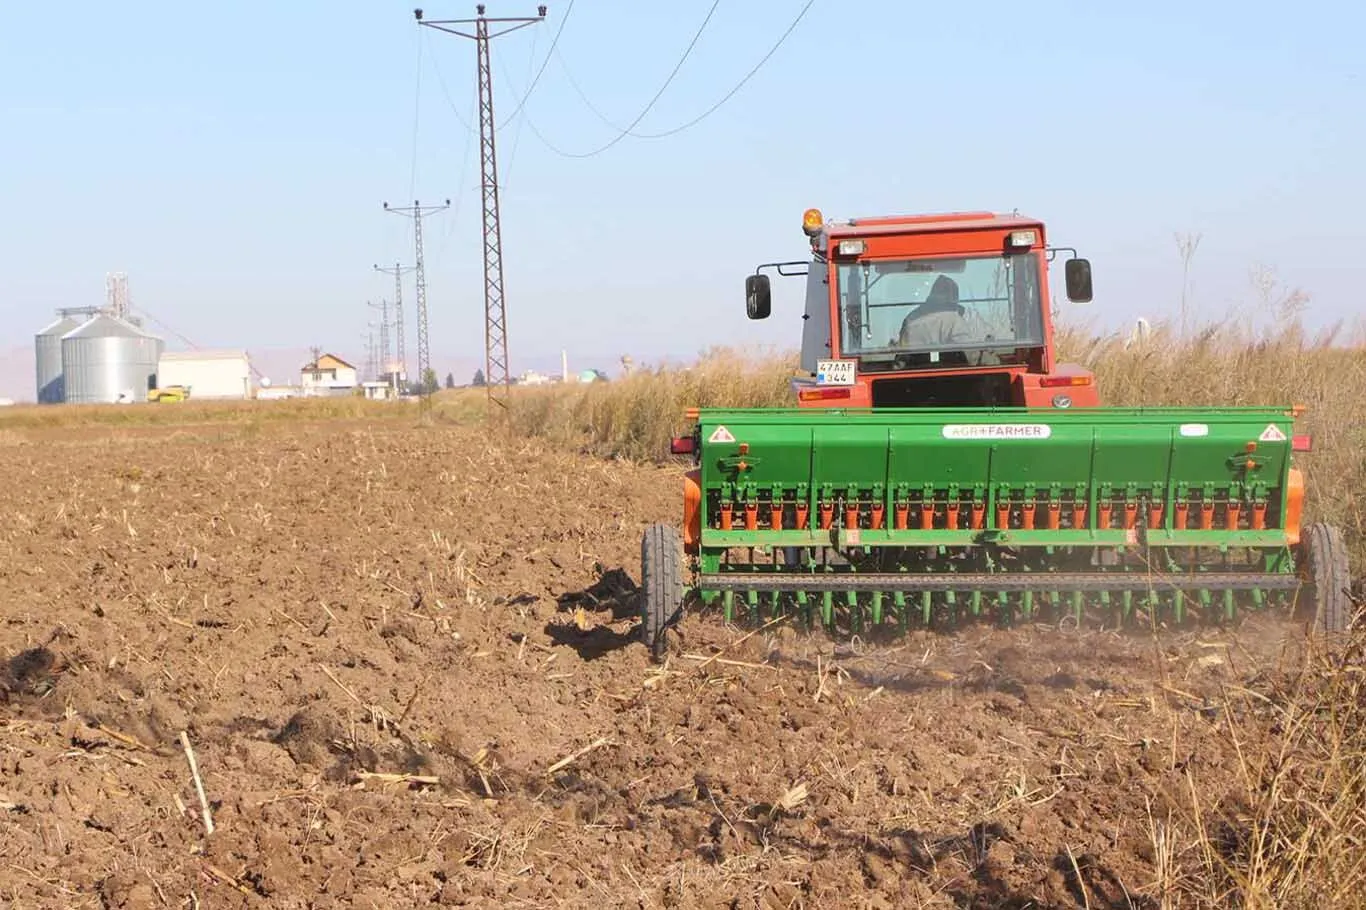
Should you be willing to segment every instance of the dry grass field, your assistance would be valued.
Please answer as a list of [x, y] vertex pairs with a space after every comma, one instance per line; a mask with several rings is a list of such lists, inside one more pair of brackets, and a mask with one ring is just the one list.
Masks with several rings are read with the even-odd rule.
[[[716, 351], [693, 369], [576, 388], [516, 390], [511, 433], [482, 424], [479, 391], [442, 393], [426, 426], [409, 405], [344, 401], [6, 410], [0, 417], [0, 579], [0, 904], [18, 908], [303, 907], [1118, 907], [1366, 907], [1366, 693], [1361, 672], [1366, 632], [1329, 653], [1277, 616], [1250, 616], [1233, 628], [1126, 634], [1041, 626], [926, 633], [875, 646], [782, 629], [748, 638], [711, 616], [689, 616], [667, 665], [654, 666], [632, 636], [641, 529], [679, 515], [679, 466], [660, 456], [686, 405], [780, 403], [790, 362], [746, 362]], [[1361, 565], [1366, 357], [1361, 350], [1308, 343], [1291, 332], [1253, 340], [1228, 331], [1183, 344], [1159, 337], [1138, 346], [1069, 335], [1068, 355], [1095, 367], [1110, 403], [1305, 403], [1317, 450], [1305, 457], [1314, 512], [1344, 524]]]

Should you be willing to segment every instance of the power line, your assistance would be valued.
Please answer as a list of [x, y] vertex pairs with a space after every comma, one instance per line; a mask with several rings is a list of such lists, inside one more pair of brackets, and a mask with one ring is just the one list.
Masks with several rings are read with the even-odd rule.
[[606, 125], [613, 130], [625, 132], [622, 128], [609, 118], [592, 102], [574, 77], [562, 53], [556, 51], [555, 55], [565, 76], [566, 80], [585, 106]]
[[460, 174], [457, 191], [452, 207], [453, 218], [447, 222], [446, 227], [440, 238], [440, 242], [434, 252], [433, 261], [441, 264], [445, 252], [458, 223], [458, 216], [461, 211], [467, 190], [475, 189], [469, 183], [469, 165], [472, 157], [471, 152], [477, 135], [473, 132], [467, 132], [465, 145], [461, 157]]
[[714, 0], [706, 16], [696, 31], [684, 52], [668, 76], [652, 98], [625, 129], [619, 131], [618, 135], [602, 146], [586, 153], [567, 152], [550, 143], [526, 114], [527, 125], [538, 138], [554, 153], [567, 158], [589, 158], [606, 151], [631, 134], [631, 130], [647, 115], [670, 85], [688, 58], [719, 5], [720, 0]]
[[[501, 177], [500, 192], [506, 192], [510, 172], [515, 163], [522, 133], [522, 122], [519, 121], [512, 138], [512, 145], [506, 166], [503, 170]], [[537, 38], [539, 33], [533, 33], [532, 46], [528, 59], [529, 69], [534, 59]], [[502, 126], [507, 126], [517, 114], [514, 110], [514, 114], [503, 122]]]
[[410, 197], [415, 193], [417, 174], [419, 128], [421, 104], [422, 62], [422, 43], [420, 39], [417, 43], [417, 55], [416, 78], [413, 119], [411, 165], [410, 170]]
[[[432, 58], [433, 69], [448, 105], [458, 121], [469, 133], [473, 134], [477, 132], [470, 119], [457, 108], [449, 90], [446, 81], [434, 54]], [[426, 33], [422, 33], [425, 40], [430, 40]]]
[[[743, 78], [715, 103], [691, 120], [671, 129], [656, 133], [639, 133], [632, 131], [643, 115], [639, 116], [625, 129], [620, 131], [618, 136], [604, 146], [585, 153], [576, 153], [565, 151], [549, 141], [530, 118], [525, 115], [528, 127], [551, 152], [565, 158], [590, 158], [608, 149], [627, 136], [645, 139], [656, 139], [670, 136], [692, 127], [717, 111], [737, 93], [767, 62], [786, 41], [814, 4], [815, 0], [807, 0], [804, 6], [768, 51]], [[615, 129], [620, 129], [610, 122], [587, 98], [570, 75], [568, 80], [586, 104], [599, 118]], [[567, 64], [561, 56], [561, 62], [569, 76]]]
[[632, 134], [639, 138], [655, 139], [670, 136], [689, 128], [705, 119], [721, 107], [732, 97], [759, 71], [784, 43], [814, 4], [815, 0], [807, 0], [804, 6], [770, 49], [740, 81], [716, 103], [692, 120], [670, 130], [652, 134]]
[[499, 132], [510, 123], [520, 113], [539, 82], [549, 62], [551, 56], [555, 53], [560, 37], [571, 14], [574, 4], [574, 0], [570, 0], [553, 38], [549, 49], [540, 67], [512, 112], [504, 122], [503, 127], [498, 127]]

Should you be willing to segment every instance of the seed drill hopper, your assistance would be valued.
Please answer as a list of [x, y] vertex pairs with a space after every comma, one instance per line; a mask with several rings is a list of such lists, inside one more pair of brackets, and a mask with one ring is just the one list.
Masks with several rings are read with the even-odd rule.
[[1102, 408], [1091, 372], [1055, 359], [1047, 264], [1064, 252], [1066, 296], [1076, 304], [1092, 300], [1089, 262], [1047, 245], [1042, 222], [1017, 215], [967, 214], [878, 218], [832, 224], [810, 209], [803, 219], [812, 250], [810, 260], [765, 264], [745, 280], [749, 318], [766, 318], [771, 308], [769, 270], [807, 278], [802, 354], [789, 408], [692, 409], [690, 433], [673, 441], [673, 453], [693, 455], [696, 467], [684, 476], [682, 525], [653, 524], [642, 538], [642, 638], [657, 657], [665, 650], [664, 632], [689, 600], [721, 605], [725, 618], [761, 623], [785, 616], [858, 635], [883, 626], [951, 627], [962, 621], [1178, 624], [1190, 618], [1230, 621], [1240, 608], [1297, 608], [1321, 631], [1341, 631], [1349, 617], [1347, 552], [1337, 527], [1302, 523], [1304, 483], [1293, 454], [1311, 447], [1294, 427], [1298, 407]]

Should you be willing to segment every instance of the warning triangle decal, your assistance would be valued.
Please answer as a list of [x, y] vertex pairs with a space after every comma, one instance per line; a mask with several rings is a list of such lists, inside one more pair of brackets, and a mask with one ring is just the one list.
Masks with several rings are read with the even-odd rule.
[[1275, 424], [1269, 424], [1259, 437], [1259, 441], [1266, 442], [1281, 442], [1287, 439], [1286, 435]]
[[724, 426], [718, 426], [709, 437], [709, 442], [714, 443], [731, 443], [735, 441], [733, 434]]

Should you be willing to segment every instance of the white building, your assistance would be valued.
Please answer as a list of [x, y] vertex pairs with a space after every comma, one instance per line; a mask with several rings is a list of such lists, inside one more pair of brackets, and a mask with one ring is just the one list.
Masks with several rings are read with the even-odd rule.
[[367, 381], [362, 384], [364, 395], [367, 399], [374, 400], [389, 400], [397, 397], [397, 392], [394, 386], [390, 382], [380, 381]]
[[327, 395], [352, 393], [358, 386], [357, 370], [354, 366], [332, 354], [322, 354], [317, 360], [304, 366], [300, 374], [300, 384], [305, 395]]
[[238, 350], [165, 352], [159, 358], [157, 373], [157, 388], [180, 386], [188, 388], [191, 399], [247, 399], [251, 393], [250, 364], [247, 352]]

